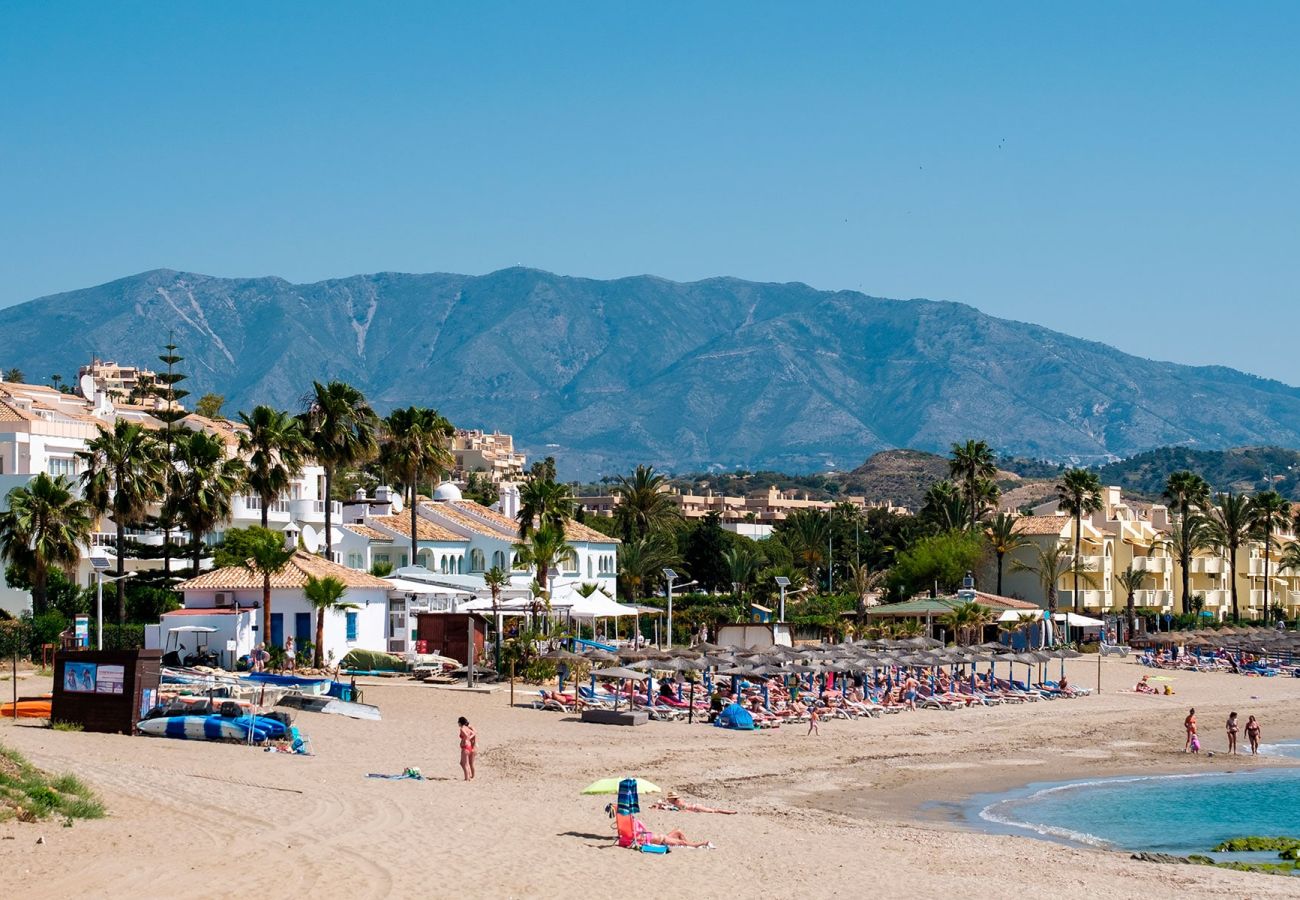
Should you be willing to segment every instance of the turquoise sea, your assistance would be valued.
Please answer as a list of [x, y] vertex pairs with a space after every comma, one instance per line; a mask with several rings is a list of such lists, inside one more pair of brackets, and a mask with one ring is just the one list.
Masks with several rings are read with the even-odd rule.
[[[970, 808], [972, 822], [987, 830], [1031, 835], [1088, 846], [1178, 854], [1203, 853], [1222, 840], [1245, 835], [1286, 835], [1300, 837], [1300, 769], [1250, 769], [1250, 758], [1243, 759], [1237, 772], [1124, 777], [1081, 782], [1033, 784], [1014, 792], [977, 797]], [[1268, 746], [1269, 753], [1300, 758], [1300, 742]]]

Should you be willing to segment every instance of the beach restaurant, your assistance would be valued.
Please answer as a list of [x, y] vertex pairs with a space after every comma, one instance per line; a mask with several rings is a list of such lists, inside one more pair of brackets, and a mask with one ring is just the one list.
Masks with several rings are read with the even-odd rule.
[[[1043, 611], [1035, 604], [1023, 600], [975, 591], [964, 591], [957, 596], [928, 598], [916, 598], [901, 602], [877, 606], [866, 610], [867, 619], [878, 623], [887, 620], [911, 619], [923, 624], [927, 636], [936, 637], [938, 633], [949, 631], [942, 623], [943, 618], [965, 603], [974, 602], [992, 611], [995, 616], [994, 621], [985, 627], [994, 628], [999, 621], [1017, 621], [1023, 615], [1039, 618]], [[954, 638], [953, 634], [944, 634], [945, 639]]]

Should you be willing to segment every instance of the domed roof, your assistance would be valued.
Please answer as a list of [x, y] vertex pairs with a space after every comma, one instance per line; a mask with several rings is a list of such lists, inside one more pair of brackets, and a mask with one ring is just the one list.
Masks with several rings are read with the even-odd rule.
[[462, 498], [461, 492], [455, 484], [451, 482], [444, 482], [435, 489], [433, 496], [434, 502], [456, 501], [460, 501]]

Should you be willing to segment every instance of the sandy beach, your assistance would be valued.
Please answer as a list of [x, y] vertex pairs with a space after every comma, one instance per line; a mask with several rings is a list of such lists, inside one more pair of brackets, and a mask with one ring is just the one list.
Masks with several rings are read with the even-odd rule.
[[[1283, 877], [1131, 861], [1126, 854], [972, 831], [962, 813], [970, 796], [1035, 782], [1140, 772], [1221, 771], [1282, 761], [1225, 757], [1221, 722], [1230, 710], [1261, 717], [1266, 742], [1300, 735], [1300, 680], [1175, 672], [1176, 697], [1127, 693], [1144, 670], [1128, 659], [1103, 662], [1103, 694], [1089, 698], [955, 712], [920, 711], [872, 720], [824, 722], [818, 737], [797, 726], [749, 734], [658, 721], [635, 729], [583, 725], [569, 715], [508, 707], [508, 693], [466, 694], [396, 680], [366, 685], [367, 700], [383, 707], [381, 723], [302, 713], [297, 721], [313, 740], [317, 756], [305, 758], [228, 745], [55, 731], [30, 723], [0, 723], [0, 739], [49, 771], [77, 773], [100, 793], [110, 814], [102, 821], [0, 825], [0, 864], [7, 896], [212, 897], [249, 892], [351, 898], [403, 896], [562, 897], [617, 890], [652, 896], [862, 896], [871, 892], [903, 897], [963, 896], [1182, 897], [1220, 893], [1236, 897], [1294, 897], [1295, 883]], [[651, 856], [616, 848], [604, 799], [579, 794], [595, 778], [635, 774], [700, 802], [737, 809], [735, 817], [651, 810], [643, 797], [643, 819], [655, 830], [675, 828], [718, 847]], [[467, 715], [480, 733], [479, 779], [469, 785], [459, 779], [455, 718]], [[1208, 756], [1184, 756], [1181, 723], [1188, 707], [1196, 706]], [[1095, 657], [1067, 664], [1074, 684], [1096, 685]], [[395, 773], [417, 765], [431, 781], [368, 780], [366, 773]], [[49, 688], [34, 675], [19, 682], [25, 695]]]

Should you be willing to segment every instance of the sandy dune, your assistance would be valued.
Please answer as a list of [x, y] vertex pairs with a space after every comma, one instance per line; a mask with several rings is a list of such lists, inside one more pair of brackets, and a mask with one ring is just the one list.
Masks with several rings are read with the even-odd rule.
[[[0, 723], [0, 738], [49, 770], [77, 772], [102, 794], [111, 816], [99, 822], [0, 825], [0, 871], [4, 897], [137, 896], [227, 897], [239, 893], [358, 898], [400, 896], [561, 897], [628, 892], [644, 896], [928, 896], [1021, 897], [1029, 890], [1046, 896], [1181, 897], [1224, 891], [1231, 896], [1295, 897], [1295, 883], [1279, 877], [1132, 862], [1125, 855], [968, 831], [961, 816], [968, 796], [1028, 782], [1147, 770], [1227, 769], [1250, 761], [1182, 755], [1181, 721], [1189, 704], [1197, 707], [1208, 749], [1223, 749], [1219, 724], [1230, 709], [1261, 716], [1267, 740], [1300, 734], [1300, 680], [1178, 674], [1175, 698], [1126, 694], [1141, 672], [1131, 661], [1106, 660], [1101, 697], [959, 712], [922, 711], [868, 721], [823, 723], [819, 738], [794, 727], [747, 735], [669, 722], [628, 729], [584, 725], [563, 714], [508, 707], [507, 694], [471, 695], [392, 681], [367, 687], [367, 700], [383, 707], [383, 723], [303, 713], [298, 722], [312, 737], [318, 756], [303, 758], [228, 745], [57, 732], [24, 723]], [[634, 773], [743, 814], [730, 817], [646, 810], [643, 817], [652, 828], [678, 827], [719, 847], [652, 856], [615, 848], [603, 800], [578, 794], [594, 778]], [[480, 779], [469, 785], [458, 780], [455, 717], [464, 714], [480, 733]], [[367, 772], [397, 772], [416, 765], [435, 780], [424, 782], [367, 780]], [[1095, 683], [1095, 660], [1071, 661], [1075, 684]], [[35, 678], [22, 682], [26, 694], [42, 689]]]

